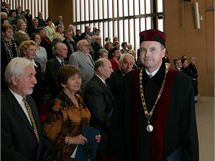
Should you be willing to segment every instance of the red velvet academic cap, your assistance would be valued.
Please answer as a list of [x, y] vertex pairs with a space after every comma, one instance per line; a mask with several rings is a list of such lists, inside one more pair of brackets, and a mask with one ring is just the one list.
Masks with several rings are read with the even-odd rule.
[[155, 41], [159, 42], [163, 45], [165, 46], [165, 41], [166, 37], [165, 33], [158, 30], [152, 29], [148, 30], [147, 30], [140, 32], [139, 37], [140, 35], [140, 43], [142, 43], [144, 41]]

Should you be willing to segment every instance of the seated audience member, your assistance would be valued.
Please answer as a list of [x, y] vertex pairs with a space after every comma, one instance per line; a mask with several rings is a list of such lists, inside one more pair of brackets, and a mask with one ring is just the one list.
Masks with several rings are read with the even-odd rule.
[[45, 48], [41, 46], [40, 47], [41, 40], [41, 36], [37, 33], [35, 33], [31, 35], [31, 39], [37, 44], [37, 48], [36, 55], [34, 59], [34, 60], [40, 64], [42, 73], [45, 73], [46, 64], [47, 60], [47, 53]]
[[85, 26], [85, 31], [82, 33], [81, 34], [82, 39], [85, 39], [86, 37], [86, 36], [90, 35], [88, 36], [92, 36], [91, 33], [91, 27], [89, 26]]
[[111, 42], [110, 37], [106, 37], [105, 40], [105, 45], [107, 42]]
[[35, 18], [37, 18], [39, 23], [39, 27], [45, 27], [46, 23], [47, 22], [43, 19], [42, 12], [38, 12], [38, 17]]
[[103, 48], [98, 51], [99, 57], [100, 58], [107, 58], [108, 60], [108, 51], [105, 49]]
[[68, 64], [68, 62], [64, 60], [67, 56], [68, 50], [66, 45], [60, 42], [54, 46], [54, 52], [53, 50], [54, 57], [48, 60], [46, 64], [46, 69], [45, 73], [46, 85], [47, 85], [49, 89], [47, 90], [50, 92], [51, 96], [51, 98], [56, 98], [60, 91], [60, 85], [57, 80], [57, 75], [56, 73], [59, 68], [65, 64]]
[[55, 29], [56, 33], [53, 38], [53, 39], [57, 38], [61, 40], [62, 42], [65, 38], [63, 33], [64, 31], [64, 26], [59, 24], [58, 27], [57, 25]]
[[[8, 16], [6, 12], [1, 11], [0, 13], [1, 19], [1, 20], [4, 19], [8, 19]], [[8, 20], [8, 22], [9, 22], [9, 21]]]
[[118, 69], [111, 74], [110, 78], [107, 79], [107, 81], [112, 91], [112, 94], [113, 92], [115, 98], [119, 97], [118, 96], [118, 92], [119, 94], [121, 84], [123, 80], [123, 78], [125, 75], [127, 73], [133, 70], [133, 68], [135, 61], [133, 55], [129, 54], [122, 54], [119, 60], [119, 69]]
[[174, 58], [174, 63], [175, 69], [181, 71], [182, 65], [181, 59], [180, 58], [176, 58], [175, 60]]
[[34, 90], [32, 94], [32, 96], [34, 99], [36, 103], [37, 107], [39, 107], [41, 100], [41, 93], [43, 89], [43, 81], [42, 76], [41, 67], [39, 63], [34, 61], [35, 56], [36, 58], [37, 45], [34, 41], [30, 40], [22, 42], [20, 46], [19, 45], [20, 54], [22, 57], [27, 59], [31, 61], [34, 65], [35, 70], [36, 72], [35, 76], [37, 80], [37, 84], [34, 86]]
[[58, 16], [58, 18], [56, 22], [53, 24], [56, 26], [60, 25], [64, 26], [63, 17], [64, 16]]
[[24, 23], [24, 21], [20, 19], [20, 20], [17, 21], [17, 27], [18, 31], [16, 33], [15, 31], [14, 38], [16, 41], [18, 45], [19, 46], [23, 41], [30, 40], [30, 38], [26, 31], [27, 25], [25, 21]]
[[28, 35], [32, 36], [31, 35], [31, 34], [36, 33], [38, 33], [38, 26], [39, 24], [38, 19], [34, 18], [33, 20], [32, 18], [31, 25], [30, 27], [29, 25], [27, 29]]
[[112, 55], [112, 59], [111, 57], [110, 61], [112, 65], [113, 70], [115, 71], [119, 69], [119, 59], [122, 53], [121, 53], [120, 49], [117, 49], [115, 48], [111, 50]]
[[69, 60], [69, 56], [76, 51], [77, 51], [77, 47], [76, 43], [73, 39], [73, 31], [69, 29], [68, 28], [65, 32], [64, 36], [65, 38], [65, 40], [63, 40], [63, 43], [67, 46], [68, 50], [68, 52], [66, 60], [68, 61]]
[[26, 9], [25, 12], [25, 17], [27, 21], [27, 25], [30, 26], [31, 26], [32, 16], [30, 13], [30, 9]]
[[97, 60], [99, 57], [98, 51], [102, 48], [101, 41], [101, 37], [99, 36], [94, 36], [95, 40], [95, 41], [92, 42], [91, 45], [93, 49], [95, 54], [93, 55], [95, 55], [95, 59], [93, 60]]
[[28, 59], [17, 57], [12, 59], [7, 66], [5, 73], [5, 78], [8, 85], [8, 89], [3, 92], [1, 96], [1, 111], [4, 115], [1, 115], [1, 159], [4, 161], [36, 161], [41, 160], [40, 155], [41, 157], [42, 151], [39, 147], [43, 144], [41, 123], [40, 123], [36, 105], [34, 101], [30, 95], [32, 94], [34, 85], [37, 83], [35, 76], [36, 73], [33, 62], [28, 60]]
[[74, 40], [76, 43], [77, 45], [78, 41], [80, 41], [82, 39], [81, 34], [81, 30], [80, 29], [76, 29], [76, 34], [74, 36]]
[[115, 48], [120, 49], [120, 43], [117, 41], [116, 40], [113, 44], [113, 48]]
[[83, 92], [84, 89], [86, 85], [93, 76], [94, 74], [94, 62], [90, 54], [89, 55], [90, 50], [90, 46], [87, 40], [80, 40], [77, 44], [78, 50], [72, 54], [71, 54], [69, 59], [69, 63], [75, 66], [79, 69], [81, 74], [82, 82], [81, 92]]
[[[15, 57], [19, 56], [19, 52], [17, 48], [17, 45], [14, 39], [13, 38], [13, 28], [12, 26], [8, 24], [9, 25], [2, 25], [1, 28], [2, 37], [1, 42], [1, 70], [2, 74], [5, 72], [6, 67], [10, 60], [14, 58]], [[2, 91], [7, 88], [6, 87], [6, 86], [4, 77], [2, 76], [1, 79], [1, 89]]]
[[10, 12], [8, 16], [9, 23], [14, 27], [17, 25], [17, 17], [16, 10], [10, 10]]
[[56, 34], [55, 29], [55, 27], [53, 25], [52, 18], [48, 17], [50, 18], [47, 18], [46, 23], [46, 27], [44, 28], [45, 34], [49, 39], [51, 42], [53, 40]]
[[41, 37], [41, 41], [40, 45], [46, 49], [47, 55], [48, 60], [52, 58], [53, 57], [54, 57], [52, 50], [52, 43], [49, 39], [45, 34], [45, 32], [43, 28], [41, 27], [39, 27], [38, 30], [38, 32]]
[[113, 57], [112, 56], [111, 50], [113, 49], [113, 43], [109, 41], [105, 43], [104, 47], [108, 52], [108, 58], [109, 60]]
[[119, 40], [117, 36], [116, 36], [114, 37], [113, 38], [113, 43], [118, 42], [119, 42]]
[[[80, 71], [72, 65], [65, 65], [60, 67], [57, 73], [57, 77], [60, 85], [61, 85], [61, 91], [57, 97], [54, 101], [53, 106], [44, 125], [45, 132], [50, 139], [54, 141], [55, 145], [57, 160], [62, 161], [69, 161], [67, 160], [74, 161], [78, 157], [72, 157], [73, 153], [77, 150], [78, 146], [81, 146], [87, 144], [87, 136], [82, 135], [81, 131], [85, 126], [89, 126], [90, 122], [91, 114], [87, 107], [84, 103], [81, 95], [78, 94], [81, 87], [81, 80]], [[99, 142], [101, 137], [100, 135], [95, 135], [95, 142]], [[56, 124], [60, 125], [57, 127], [54, 125]], [[92, 158], [87, 158], [90, 159]]]
[[128, 53], [127, 44], [129, 43], [125, 42], [122, 42], [121, 45], [122, 49], [121, 50], [122, 53]]
[[90, 109], [92, 117], [91, 121], [91, 125], [100, 131], [101, 135], [101, 142], [99, 146], [98, 153], [96, 160], [103, 161], [105, 161], [108, 157], [110, 149], [110, 121], [113, 109], [115, 104], [115, 100], [111, 90], [107, 83], [106, 84], [106, 79], [110, 77], [111, 73], [113, 72], [112, 67], [112, 66], [109, 60], [105, 58], [99, 58], [95, 63], [95, 74], [91, 80], [88, 83], [84, 91], [84, 100], [88, 108]]

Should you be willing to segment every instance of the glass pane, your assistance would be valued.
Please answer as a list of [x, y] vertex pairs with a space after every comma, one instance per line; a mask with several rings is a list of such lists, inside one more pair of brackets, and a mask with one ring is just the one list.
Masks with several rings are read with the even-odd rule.
[[76, 10], [77, 6], [76, 8], [76, 0], [74, 0], [73, 3], [73, 9], [74, 7], [73, 12], [73, 21], [76, 22], [77, 22], [76, 17], [77, 8]]
[[108, 37], [108, 23], [106, 22], [104, 22], [104, 27], [103, 32], [104, 38]]
[[146, 27], [145, 26], [145, 18], [141, 18], [140, 20], [141, 22], [140, 31], [144, 31]]
[[[93, 20], [94, 15], [93, 12], [93, 8], [92, 10], [93, 6], [93, 0], [89, 0], [89, 7], [90, 7], [89, 11], [90, 9], [89, 14], [90, 14], [89, 17], [90, 20]], [[78, 1], [79, 0], [77, 0], [77, 1]]]
[[163, 12], [163, 0], [157, 0], [157, 11], [159, 12]]
[[103, 0], [99, 0], [98, 2], [99, 8], [99, 19], [103, 19], [103, 5], [102, 7], [103, 3]]
[[108, 16], [109, 18], [113, 18], [113, 14], [112, 13], [113, 11], [112, 6], [113, 8], [112, 4], [112, 0], [108, 0], [108, 7], [109, 5], [108, 10]]
[[[85, 18], [84, 11], [84, 7], [82, 7], [81, 10], [81, 21], [82, 21], [86, 20], [83, 18]], [[84, 6], [84, 0], [81, 0], [81, 2], [80, 6]]]
[[84, 32], [85, 28], [85, 25], [83, 23], [81, 26], [81, 32]]
[[139, 47], [139, 40], [140, 42], [139, 37], [139, 31], [140, 33], [139, 26], [139, 18], [138, 18], [136, 19], [135, 20], [135, 35], [134, 33], [136, 44], [136, 49], [140, 48]]
[[128, 0], [125, 0], [123, 1], [124, 5], [124, 16], [128, 16]]
[[146, 28], [147, 30], [152, 28], [151, 24], [152, 25], [151, 17], [147, 17], [146, 20]]
[[113, 22], [111, 21], [107, 23], [110, 25], [108, 26], [109, 30], [109, 36], [111, 39], [112, 41], [113, 35]]
[[90, 8], [91, 10], [95, 9], [94, 14], [93, 20], [99, 19], [98, 18], [98, 0], [94, 0], [94, 7]]
[[104, 12], [104, 17], [106, 20], [107, 16], [107, 0], [103, 0], [104, 2], [104, 8], [103, 6]]
[[145, 1], [151, 1], [149, 0], [142, 1], [140, 0], [140, 1], [140, 14], [145, 14]]
[[129, 22], [130, 22], [129, 27], [130, 25], [129, 31], [129, 35], [130, 39], [129, 43], [132, 44], [132, 45], [134, 49], [134, 34], [135, 36], [134, 31], [134, 19], [130, 19]]
[[128, 28], [128, 20], [124, 20], [124, 28], [123, 26], [124, 30], [124, 40], [128, 42], [129, 41], [128, 37], [129, 33]]
[[80, 7], [80, 1], [78, 0], [76, 0], [77, 4], [76, 3], [77, 15], [77, 22], [81, 21], [80, 20], [80, 9], [79, 11]]
[[151, 1], [150, 0], [146, 0], [146, 14], [150, 14], [151, 12]]
[[120, 28], [119, 33], [119, 42], [123, 42], [124, 41], [123, 36], [124, 31], [123, 30], [123, 20], [120, 20], [119, 23], [119, 30]]
[[139, 15], [139, 0], [134, 0], [134, 6], [135, 8], [134, 9], [135, 15]]
[[113, 3], [114, 14], [114, 18], [117, 17], [117, 7], [118, 5], [116, 0], [114, 0]]
[[133, 0], [129, 0], [129, 14], [130, 16], [134, 15], [134, 12], [133, 7], [134, 7], [133, 3], [134, 1]]
[[89, 9], [88, 11], [89, 5], [88, 0], [85, 0], [85, 20], [88, 21], [89, 19]]
[[164, 31], [163, 26], [164, 26], [163, 23], [163, 19], [158, 19], [158, 30], [163, 31]]
[[117, 21], [114, 21], [114, 36], [117, 36], [118, 38], [118, 26]]
[[103, 29], [103, 22], [101, 22], [99, 23], [100, 35], [101, 37], [104, 44], [104, 42]]
[[122, 17], [123, 16], [123, 12], [122, 9], [123, 5], [122, 0], [118, 0], [119, 4], [118, 2], [119, 7], [118, 5], [119, 14], [118, 17]]

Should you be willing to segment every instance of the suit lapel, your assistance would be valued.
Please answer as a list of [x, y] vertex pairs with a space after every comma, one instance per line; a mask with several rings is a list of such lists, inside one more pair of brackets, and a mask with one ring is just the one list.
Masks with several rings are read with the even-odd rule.
[[101, 87], [114, 102], [115, 100], [110, 87], [109, 87], [108, 83], [104, 84], [100, 79], [100, 77], [99, 79], [96, 75], [95, 78], [96, 79], [98, 83]]
[[[8, 101], [9, 99], [12, 105], [11, 107], [13, 108], [14, 112], [18, 114], [20, 119], [23, 120], [23, 121], [27, 126], [29, 129], [30, 131], [31, 129], [32, 135], [36, 136], [35, 135], [33, 131], [33, 129], [27, 117], [22, 109], [22, 108], [16, 99], [10, 91], [8, 89]], [[37, 123], [40, 123], [38, 119], [36, 119], [37, 117], [35, 115], [35, 110], [31, 108], [32, 110], [32, 112], [36, 122], [38, 129], [40, 129], [40, 127], [38, 127], [39, 124]], [[39, 134], [40, 135], [41, 135], [39, 131], [40, 131], [42, 130], [38, 130]], [[36, 137], [35, 138], [36, 140]]]

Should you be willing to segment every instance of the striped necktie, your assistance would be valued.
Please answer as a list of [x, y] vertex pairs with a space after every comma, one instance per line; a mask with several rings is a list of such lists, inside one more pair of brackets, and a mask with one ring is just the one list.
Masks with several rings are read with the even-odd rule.
[[23, 101], [28, 114], [32, 125], [33, 130], [38, 142], [40, 141], [38, 132], [36, 124], [33, 116], [31, 108], [26, 99], [26, 97], [23, 97]]

